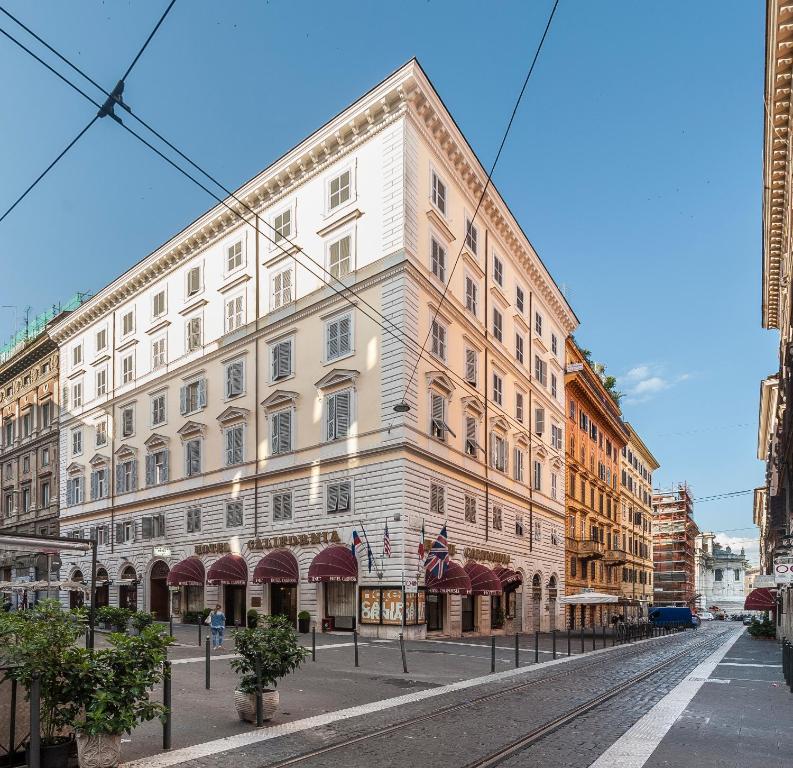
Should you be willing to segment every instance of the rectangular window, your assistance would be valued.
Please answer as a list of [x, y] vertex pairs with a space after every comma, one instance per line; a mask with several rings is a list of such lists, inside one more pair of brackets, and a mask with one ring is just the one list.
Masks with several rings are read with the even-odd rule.
[[186, 515], [186, 527], [188, 533], [201, 532], [201, 512], [200, 508], [194, 508], [192, 509], [188, 509]]
[[201, 270], [200, 266], [196, 266], [187, 271], [186, 284], [186, 293], [188, 297], [198, 294], [201, 290]]
[[523, 363], [524, 361], [524, 339], [522, 335], [516, 333], [515, 340], [515, 355], [518, 362]]
[[556, 335], [552, 333], [551, 336], [551, 351], [554, 355], [558, 355], [558, 340]]
[[477, 506], [475, 497], [467, 494], [465, 496], [465, 521], [469, 523], [476, 523], [476, 510]]
[[153, 295], [152, 301], [152, 317], [156, 319], [164, 315], [166, 311], [166, 292], [162, 290]]
[[445, 326], [436, 319], [433, 319], [431, 327], [431, 352], [437, 359], [446, 360], [446, 346], [447, 330]]
[[4, 446], [9, 447], [13, 444], [14, 436], [14, 422], [11, 420], [6, 420], [4, 427]]
[[273, 522], [292, 520], [292, 492], [287, 491], [272, 494]]
[[466, 357], [465, 368], [465, 378], [467, 382], [474, 386], [477, 386], [478, 380], [478, 355], [476, 351], [466, 347], [465, 353]]
[[273, 239], [276, 244], [287, 238], [290, 238], [292, 234], [292, 208], [288, 208], [273, 218], [273, 231], [274, 235]]
[[82, 429], [73, 429], [71, 434], [72, 440], [72, 455], [77, 456], [81, 455], [83, 450], [82, 439]]
[[514, 475], [514, 479], [519, 482], [523, 482], [524, 478], [524, 453], [520, 448], [516, 447], [513, 452], [513, 458], [514, 464], [513, 469]]
[[67, 479], [67, 504], [69, 506], [82, 503], [84, 498], [83, 481], [82, 476], [75, 476]]
[[349, 274], [351, 270], [351, 236], [347, 235], [330, 244], [328, 254], [328, 270], [333, 278], [339, 279]]
[[492, 381], [493, 383], [493, 401], [499, 406], [503, 404], [503, 380], [501, 376], [494, 372]]
[[494, 505], [492, 509], [492, 526], [494, 530], [502, 530], [503, 524], [503, 511], [501, 505]]
[[465, 299], [466, 309], [474, 315], [476, 316], [478, 307], [478, 285], [472, 278], [466, 275], [465, 280]]
[[167, 337], [163, 336], [152, 342], [152, 369], [155, 370], [166, 365], [167, 361], [167, 353], [166, 349]]
[[49, 466], [50, 462], [50, 452], [48, 447], [43, 447], [41, 453], [41, 465], [44, 467]]
[[292, 413], [291, 409], [287, 409], [271, 414], [271, 455], [277, 455], [291, 452], [292, 448]]
[[535, 519], [534, 524], [534, 534], [533, 539], [535, 543], [540, 543], [542, 538], [542, 526], [541, 521]]
[[557, 499], [558, 485], [558, 475], [555, 473], [551, 473], [551, 496], [553, 499]]
[[43, 482], [40, 486], [39, 490], [40, 508], [45, 508], [49, 507], [51, 495], [50, 490], [50, 482]]
[[503, 342], [503, 317], [501, 312], [497, 309], [493, 307], [493, 335], [499, 342]]
[[96, 372], [96, 393], [97, 397], [104, 396], [107, 392], [107, 371], [104, 367]]
[[520, 392], [516, 392], [516, 420], [523, 424], [524, 416], [524, 395]]
[[535, 426], [534, 430], [537, 435], [540, 436], [544, 433], [545, 419], [545, 408], [535, 408]]
[[97, 448], [104, 447], [107, 443], [108, 439], [107, 430], [107, 422], [103, 420], [97, 423], [95, 427], [95, 444]]
[[445, 514], [445, 487], [436, 483], [430, 483], [430, 512], [440, 514]]
[[535, 355], [534, 378], [544, 386], [547, 386], [547, 362], [543, 360], [537, 355]]
[[492, 466], [496, 469], [502, 472], [507, 472], [507, 443], [505, 439], [499, 435], [492, 434], [491, 439], [491, 450], [492, 454], [491, 459]]
[[165, 536], [165, 518], [164, 514], [157, 514], [155, 515], [146, 515], [141, 518], [141, 537], [144, 541]]
[[553, 398], [557, 398], [558, 392], [557, 375], [552, 373], [550, 379], [551, 377], [551, 394]]
[[345, 391], [332, 394], [327, 396], [326, 417], [326, 440], [331, 440], [342, 439], [348, 437], [351, 417], [351, 391]]
[[202, 323], [200, 317], [195, 317], [188, 320], [186, 324], [186, 351], [189, 353], [198, 350], [202, 345]]
[[533, 486], [534, 490], [540, 491], [542, 488], [542, 464], [538, 461], [534, 461], [533, 474]]
[[126, 336], [132, 333], [134, 329], [134, 312], [131, 310], [122, 315], [121, 324], [122, 325], [121, 332], [122, 337]]
[[523, 289], [519, 285], [516, 288], [516, 307], [521, 314], [524, 314], [525, 298]]
[[244, 296], [240, 295], [226, 300], [225, 307], [225, 330], [227, 334], [241, 327], [244, 323]]
[[466, 217], [466, 224], [465, 245], [475, 256], [478, 252], [478, 230], [474, 223]]
[[40, 414], [41, 418], [41, 422], [42, 428], [47, 428], [51, 425], [52, 417], [52, 405], [50, 401], [42, 403]]
[[146, 486], [153, 486], [162, 484], [168, 481], [169, 475], [169, 454], [168, 450], [164, 449], [154, 453], [148, 454], [145, 461], [146, 481]]
[[[72, 385], [72, 405], [74, 408], [78, 408], [82, 406], [82, 382], [78, 382]], [[30, 415], [26, 413], [23, 417], [22, 423], [23, 427], [23, 437], [29, 436], [30, 432]], [[26, 417], [27, 419], [27, 425], [26, 422]]]
[[23, 473], [30, 473], [30, 455], [28, 454], [23, 457], [22, 468]]
[[477, 434], [478, 429], [477, 420], [474, 416], [466, 415], [465, 418], [465, 439], [464, 450], [467, 455], [475, 457], [477, 456], [477, 449], [478, 445]]
[[520, 514], [516, 514], [515, 521], [515, 535], [519, 537], [524, 537], [524, 525], [523, 516]]
[[183, 415], [188, 415], [202, 409], [206, 406], [206, 394], [207, 384], [206, 379], [199, 379], [183, 386], [180, 391], [180, 413]]
[[125, 438], [134, 435], [134, 409], [131, 405], [122, 409], [121, 414], [121, 436]]
[[432, 202], [445, 217], [447, 210], [447, 194], [446, 185], [434, 171], [432, 171], [432, 183], [431, 198]]
[[445, 282], [446, 272], [446, 251], [434, 237], [431, 240], [431, 270], [434, 276], [443, 283]]
[[200, 439], [194, 439], [185, 442], [185, 474], [189, 477], [195, 476], [201, 474], [201, 443]]
[[73, 368], [77, 367], [82, 364], [83, 358], [83, 348], [82, 344], [76, 344], [72, 349], [72, 366]]
[[106, 349], [107, 345], [107, 328], [103, 328], [96, 332], [95, 340], [96, 351], [100, 352]]
[[272, 278], [272, 289], [271, 293], [272, 305], [272, 309], [275, 310], [292, 302], [293, 273], [291, 267], [275, 273]]
[[351, 171], [348, 169], [329, 181], [328, 190], [328, 210], [331, 211], [348, 201], [351, 196]]
[[137, 489], [137, 462], [134, 458], [116, 464], [116, 493], [122, 493], [131, 492]]
[[163, 392], [151, 397], [151, 426], [158, 426], [164, 424], [166, 421], [166, 394]]
[[128, 354], [122, 358], [122, 384], [131, 383], [134, 379], [134, 354]]
[[227, 466], [231, 466], [242, 463], [244, 459], [244, 426], [240, 424], [225, 429], [225, 457]]
[[535, 318], [534, 325], [535, 331], [537, 335], [542, 336], [543, 324], [543, 318], [539, 312], [535, 312]]
[[450, 431], [446, 423], [446, 399], [441, 395], [434, 392], [430, 392], [431, 417], [430, 432], [431, 436], [441, 441], [445, 441], [447, 431]]
[[244, 393], [244, 360], [237, 360], [226, 365], [225, 370], [225, 390], [226, 398], [231, 398], [239, 396]]
[[326, 488], [326, 512], [330, 514], [337, 513], [342, 513], [351, 511], [351, 480], [333, 483], [329, 483]]
[[352, 351], [352, 317], [350, 313], [327, 321], [326, 326], [326, 361], [330, 361], [347, 355]]
[[493, 279], [498, 285], [503, 287], [503, 263], [497, 255], [493, 254]]
[[[22, 414], [22, 437], [26, 438], [30, 436], [32, 431], [32, 412], [29, 410]], [[76, 396], [79, 397], [79, 401], [74, 402], [74, 406], [80, 406], [82, 403], [82, 384], [79, 383], [74, 385]]]
[[226, 502], [226, 527], [241, 527], [243, 524], [243, 502], [241, 501]]
[[562, 450], [562, 428], [552, 423], [551, 428], [551, 446], [558, 450]]
[[290, 339], [275, 343], [271, 348], [271, 381], [275, 382], [288, 377], [292, 375], [292, 340]]
[[228, 246], [226, 250], [226, 271], [230, 272], [236, 269], [242, 265], [242, 251], [243, 253], [242, 241], [240, 240]]

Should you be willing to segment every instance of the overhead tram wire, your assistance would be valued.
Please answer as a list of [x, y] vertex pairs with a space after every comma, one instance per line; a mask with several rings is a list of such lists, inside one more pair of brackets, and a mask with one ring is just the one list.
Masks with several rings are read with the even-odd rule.
[[[555, 0], [544, 30], [516, 101], [494, 160], [492, 164], [474, 212], [470, 219], [472, 227], [492, 180], [492, 176], [499, 160], [525, 91], [538, 59], [559, 3], [559, 0]], [[437, 306], [434, 311], [422, 348], [424, 351], [432, 333], [432, 326], [437, 318], [447, 294], [452, 278], [465, 248], [465, 236], [460, 248]], [[417, 358], [402, 396], [401, 407], [397, 406], [400, 412], [406, 411], [409, 407], [406, 402], [407, 395], [416, 373], [420, 357]], [[487, 396], [487, 384], [485, 384], [485, 396]], [[488, 318], [484, 318], [487, 327]], [[487, 262], [487, 253], [485, 257]]]
[[[409, 342], [418, 348], [418, 358], [445, 368], [450, 376], [466, 386], [471, 386], [469, 382], [442, 362], [426, 356], [426, 349], [380, 312], [350, 287], [345, 285], [331, 274], [321, 263], [316, 261], [303, 249], [295, 244], [287, 236], [283, 239], [324, 272], [340, 283], [344, 291], [355, 296], [357, 300], [368, 307], [392, 327], [388, 329], [377, 319], [357, 306], [347, 295], [305, 265], [309, 272], [390, 335], [405, 346]], [[292, 252], [263, 232], [234, 208], [115, 116], [116, 122], [134, 137], [226, 208], [243, 222], [287, 254]], [[236, 201], [242, 207], [257, 216], [253, 210], [171, 143], [135, 114], [127, 105], [123, 105], [132, 117]], [[1, 32], [93, 104], [99, 107], [98, 103], [41, 59], [28, 48], [0, 28]], [[37, 35], [15, 19], [11, 17], [40, 42], [91, 83], [96, 85], [95, 81], [70, 62]], [[520, 429], [525, 430], [525, 426], [493, 401], [492, 407]], [[551, 448], [552, 452], [562, 455], [558, 449]], [[531, 441], [536, 442], [533, 435], [527, 433]], [[270, 222], [265, 222], [269, 228], [275, 231]], [[104, 88], [97, 86], [104, 93], [108, 93]], [[400, 334], [400, 339], [394, 331]]]
[[[91, 120], [64, 149], [28, 187], [0, 217], [1, 223], [54, 167], [93, 125], [99, 119], [107, 115], [115, 116], [112, 111], [113, 104], [118, 103], [131, 113], [130, 108], [122, 102], [121, 96], [123, 92], [124, 82], [136, 64], [177, 0], [172, 0], [147, 38], [111, 94], [62, 55], [23, 23], [0, 5], [0, 11], [12, 20], [42, 44], [55, 55], [106, 95], [108, 99], [104, 105], [100, 105], [42, 60], [30, 52], [35, 58], [57, 76], [95, 104], [99, 111]], [[12, 36], [0, 28], [0, 32], [15, 43], [20, 44]]]

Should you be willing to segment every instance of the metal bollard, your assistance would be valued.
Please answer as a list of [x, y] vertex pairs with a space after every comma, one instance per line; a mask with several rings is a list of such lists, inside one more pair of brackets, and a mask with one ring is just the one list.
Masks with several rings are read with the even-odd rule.
[[354, 665], [356, 668], [359, 667], [359, 663], [358, 640], [358, 636], [357, 629], [353, 630], [354, 650]]
[[404, 641], [404, 637], [403, 633], [399, 633], [399, 638], [403, 670], [404, 673], [407, 674], [408, 670], [406, 658], [406, 653]]
[[496, 663], [496, 640], [495, 636], [491, 635], [491, 674], [495, 673]]
[[202, 643], [202, 621], [201, 616], [199, 613], [198, 620], [198, 646], [200, 647]]
[[163, 703], [165, 707], [165, 718], [163, 721], [163, 750], [170, 750], [172, 742], [171, 689], [171, 662], [167, 660], [163, 662]]
[[535, 663], [539, 663], [539, 631], [535, 631], [535, 660], [534, 658]]
[[580, 634], [580, 650], [582, 654], [585, 652], [585, 642], [584, 629], [583, 620], [582, 622]]
[[173, 616], [169, 617], [169, 636], [173, 637]]
[[312, 661], [316, 662], [316, 627], [312, 625]]
[[596, 628], [593, 622], [592, 631], [592, 651], [596, 650]]
[[519, 633], [515, 633], [515, 668], [518, 668], [520, 665], [520, 660], [519, 656], [520, 652], [519, 639]]
[[34, 675], [31, 681], [29, 693], [30, 705], [30, 743], [29, 741], [30, 768], [40, 768], [40, 679], [38, 675]]
[[13, 679], [11, 681], [10, 701], [9, 724], [9, 739], [8, 743], [9, 749], [9, 754], [13, 754], [16, 746], [16, 713], [17, 691], [17, 681]]
[[210, 674], [210, 639], [208, 636], [205, 641], [205, 686], [208, 691], [211, 687]]
[[606, 625], [602, 625], [602, 647], [606, 649]]
[[257, 655], [255, 662], [256, 684], [256, 727], [259, 728], [263, 726], [263, 710], [262, 693], [261, 670], [261, 662], [259, 657]]
[[611, 636], [612, 642], [611, 647], [615, 647], [617, 639], [617, 626], [616, 624], [612, 624], [612, 631]]
[[571, 629], [572, 628], [568, 627], [567, 632], [567, 657], [571, 656]]
[[556, 630], [555, 627], [552, 631], [552, 657], [554, 660], [557, 658], [556, 643]]

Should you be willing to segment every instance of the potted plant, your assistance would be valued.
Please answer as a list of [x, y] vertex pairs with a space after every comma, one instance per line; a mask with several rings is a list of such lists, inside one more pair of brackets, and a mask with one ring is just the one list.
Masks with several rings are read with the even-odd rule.
[[72, 723], [76, 732], [78, 753], [81, 768], [113, 768], [119, 764], [122, 733], [129, 733], [140, 723], [164, 716], [164, 705], [150, 700], [150, 691], [163, 678], [163, 663], [166, 659], [168, 647], [173, 641], [159, 625], [149, 625], [142, 628], [139, 635], [132, 637], [117, 632], [109, 636], [110, 647], [93, 651], [73, 646], [66, 655], [65, 666], [68, 679], [68, 693], [76, 707]]
[[309, 632], [310, 626], [310, 612], [303, 610], [298, 613], [298, 629], [300, 633], [305, 634]]
[[151, 612], [137, 611], [130, 616], [129, 623], [138, 634], [146, 627], [151, 625], [154, 620], [154, 616]]
[[259, 613], [254, 608], [249, 608], [246, 615], [247, 628], [254, 628], [257, 626], [259, 619]]
[[238, 630], [235, 635], [235, 644], [239, 656], [231, 660], [231, 668], [241, 677], [235, 693], [235, 705], [241, 721], [256, 722], [256, 694], [258, 685], [262, 693], [263, 720], [271, 719], [278, 707], [279, 697], [276, 687], [279, 679], [296, 670], [307, 658], [309, 651], [299, 645], [295, 631], [287, 617], [278, 615], [261, 617], [257, 627]]
[[56, 600], [41, 600], [32, 610], [0, 614], [0, 659], [6, 667], [3, 678], [14, 680], [23, 686], [29, 698], [32, 681], [37, 678], [39, 683], [40, 702], [41, 768], [66, 768], [73, 739], [69, 727], [78, 707], [69, 694], [67, 657], [77, 640], [83, 633], [83, 627], [72, 612], [64, 610]]
[[122, 632], [126, 631], [128, 622], [133, 612], [125, 608], [113, 606], [104, 606], [96, 610], [97, 619], [112, 631], [117, 631]]
[[775, 624], [766, 616], [760, 621], [753, 619], [751, 624], [747, 628], [748, 632], [752, 637], [762, 639], [772, 639], [776, 637], [776, 633]]

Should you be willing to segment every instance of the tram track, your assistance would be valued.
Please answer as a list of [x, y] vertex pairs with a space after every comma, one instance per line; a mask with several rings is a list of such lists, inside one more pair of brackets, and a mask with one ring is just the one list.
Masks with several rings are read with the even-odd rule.
[[[258, 768], [287, 768], [363, 742], [383, 737], [455, 712], [463, 711], [487, 702], [543, 684], [548, 684], [581, 672], [581, 666], [576, 664], [573, 668], [518, 684], [462, 702], [445, 706], [428, 713], [407, 718], [391, 725], [335, 742], [274, 763], [263, 763]], [[684, 657], [714, 642], [717, 638], [709, 637], [701, 642], [690, 645], [681, 651], [643, 671], [556, 718], [543, 724], [477, 761], [471, 763], [465, 768], [486, 768], [494, 766], [540, 740], [547, 735], [616, 696], [625, 690], [645, 680]], [[585, 668], [588, 673], [593, 665], [635, 658], [648, 648], [643, 642], [640, 646], [632, 646], [633, 652], [619, 655], [605, 654], [596, 659], [589, 658]]]

